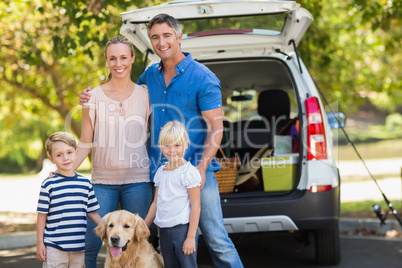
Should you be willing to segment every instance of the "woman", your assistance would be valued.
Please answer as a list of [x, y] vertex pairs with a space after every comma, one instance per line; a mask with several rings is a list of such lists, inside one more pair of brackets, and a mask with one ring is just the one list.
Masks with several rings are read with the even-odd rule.
[[[130, 78], [131, 69], [135, 58], [133, 45], [122, 36], [117, 36], [110, 39], [105, 48], [105, 56], [110, 74], [106, 81], [91, 91], [91, 97], [89, 102], [83, 105], [82, 116], [82, 127], [76, 169], [88, 155], [92, 146], [92, 184], [100, 206], [99, 213], [101, 217], [108, 213], [117, 209], [119, 202], [121, 208], [140, 215], [145, 218], [152, 199], [152, 186], [150, 182], [149, 160], [146, 145], [148, 121], [151, 111], [148, 91], [146, 87], [137, 85]], [[95, 225], [89, 220], [86, 236], [85, 263], [86, 267], [96, 267], [96, 259], [102, 244], [100, 238], [96, 237], [93, 231]]]

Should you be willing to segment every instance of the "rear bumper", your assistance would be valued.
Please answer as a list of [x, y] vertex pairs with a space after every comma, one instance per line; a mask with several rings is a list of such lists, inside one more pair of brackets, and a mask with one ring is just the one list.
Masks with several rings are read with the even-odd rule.
[[243, 233], [254, 232], [277, 231], [330, 229], [339, 224], [340, 202], [340, 190], [338, 186], [330, 191], [325, 192], [313, 193], [297, 190], [289, 194], [281, 196], [272, 196], [262, 193], [257, 196], [255, 193], [251, 194], [238, 194], [222, 195], [221, 200], [225, 226], [229, 233]]

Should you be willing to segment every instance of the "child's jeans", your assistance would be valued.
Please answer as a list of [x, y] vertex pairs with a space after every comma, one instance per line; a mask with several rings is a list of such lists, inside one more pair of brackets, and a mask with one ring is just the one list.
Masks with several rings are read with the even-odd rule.
[[188, 231], [189, 224], [183, 224], [168, 228], [160, 228], [160, 242], [161, 250], [165, 265], [166, 268], [186, 268], [197, 267], [197, 260], [198, 238], [198, 231], [195, 239], [196, 247], [196, 252], [189, 255], [185, 255], [183, 251], [183, 244], [186, 239]]

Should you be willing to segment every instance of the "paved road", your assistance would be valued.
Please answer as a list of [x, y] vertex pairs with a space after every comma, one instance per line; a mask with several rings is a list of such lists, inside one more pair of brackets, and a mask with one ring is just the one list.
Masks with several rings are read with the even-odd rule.
[[[314, 263], [314, 242], [307, 246], [295, 242], [293, 236], [287, 233], [274, 236], [271, 234], [261, 234], [251, 235], [241, 238], [236, 237], [233, 239], [237, 249], [244, 263], [245, 267], [250, 268], [283, 267], [313, 268], [324, 268], [323, 266], [319, 266]], [[401, 267], [402, 255], [402, 239], [392, 239], [357, 237], [341, 236], [341, 264], [330, 267], [349, 268], [363, 267], [368, 268], [397, 268]], [[0, 267], [5, 268], [20, 268], [24, 267], [37, 268], [41, 268], [41, 262], [35, 259], [35, 247], [0, 251]], [[198, 260], [200, 268], [209, 268], [213, 267], [210, 257], [204, 244], [200, 241]], [[103, 267], [105, 257], [105, 253], [103, 249], [98, 260], [98, 267]]]
[[[288, 233], [276, 234], [268, 233], [266, 234], [256, 234], [248, 237], [244, 237], [239, 240], [234, 239], [236, 246], [245, 267], [259, 268], [274, 267], [290, 267], [307, 268], [316, 267], [323, 268], [329, 266], [320, 266], [314, 263], [314, 239], [310, 240], [311, 244], [307, 246], [296, 242], [293, 235]], [[349, 268], [357, 268], [361, 267], [368, 268], [397, 268], [401, 267], [402, 255], [402, 239], [394, 240], [388, 240], [381, 238], [369, 238], [363, 237], [341, 236], [341, 264], [330, 267]], [[214, 267], [204, 247], [200, 249], [198, 261], [199, 259], [200, 267], [209, 268]]]

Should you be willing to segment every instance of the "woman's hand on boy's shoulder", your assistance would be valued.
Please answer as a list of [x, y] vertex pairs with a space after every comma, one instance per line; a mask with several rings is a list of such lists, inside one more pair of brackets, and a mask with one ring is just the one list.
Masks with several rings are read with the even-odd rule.
[[53, 177], [58, 171], [58, 170], [54, 171], [49, 172], [49, 177]]

